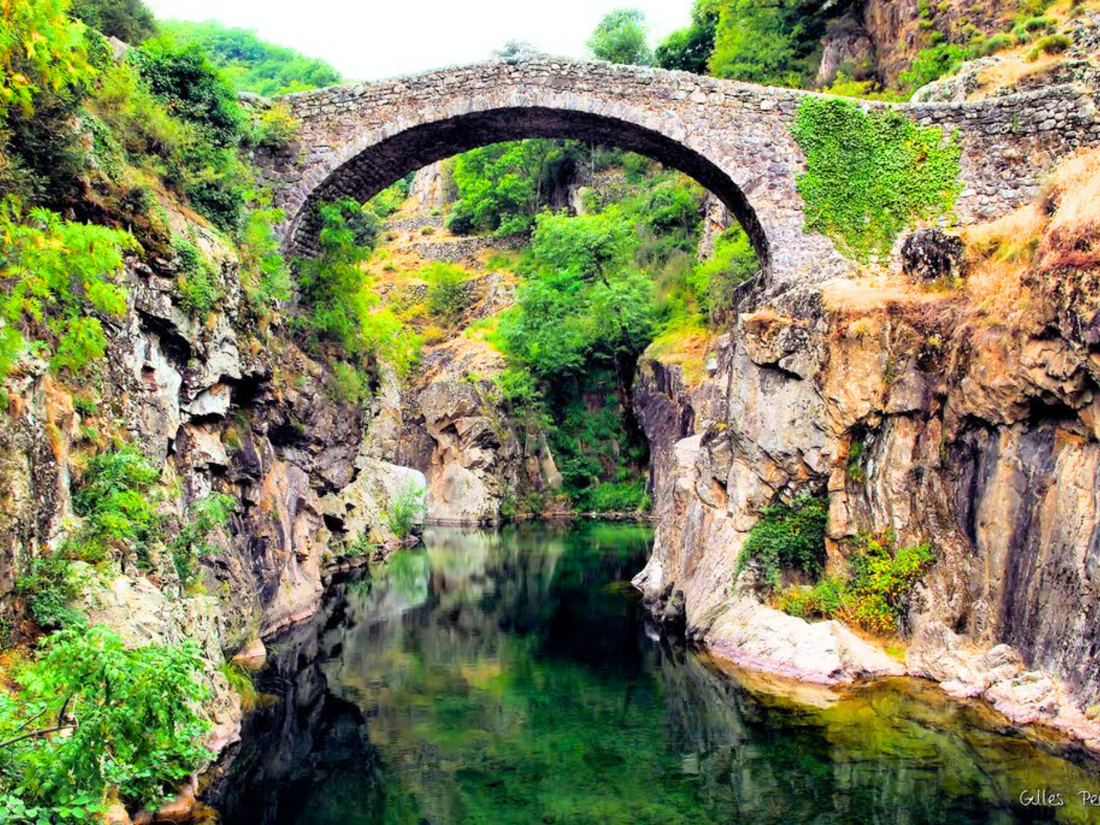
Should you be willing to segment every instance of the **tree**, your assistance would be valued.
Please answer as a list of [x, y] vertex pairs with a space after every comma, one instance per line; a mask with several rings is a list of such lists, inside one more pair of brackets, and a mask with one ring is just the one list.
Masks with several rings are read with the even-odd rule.
[[469, 151], [457, 157], [454, 164], [454, 179], [459, 196], [448, 219], [448, 228], [457, 234], [470, 234], [491, 230], [500, 234], [517, 234], [529, 230], [537, 213], [545, 203], [547, 194], [559, 184], [571, 179], [582, 152], [581, 145], [572, 141], [533, 139], [522, 141], [496, 144]]
[[613, 11], [604, 16], [587, 42], [587, 46], [595, 57], [609, 62], [623, 64], [651, 65], [652, 57], [647, 41], [644, 14], [636, 9], [623, 9]]
[[74, 0], [71, 15], [106, 36], [114, 37], [126, 43], [135, 45], [157, 34], [156, 22], [152, 12], [142, 0]]
[[720, 13], [716, 0], [696, 0], [692, 13], [692, 23], [689, 27], [675, 31], [666, 38], [655, 50], [655, 65], [665, 69], [686, 71], [698, 74], [706, 74], [709, 60], [714, 50], [715, 40]]
[[197, 44], [208, 53], [214, 65], [223, 71], [236, 89], [268, 96], [336, 84], [342, 81], [340, 74], [324, 60], [307, 57], [292, 49], [262, 41], [254, 32], [239, 28], [227, 28], [213, 21], [198, 23], [172, 21], [163, 24], [163, 28], [180, 44]]
[[716, 31], [714, 51], [708, 67], [714, 76], [764, 84], [801, 86], [812, 72], [813, 55], [823, 37], [827, 19], [838, 14], [851, 3], [845, 2], [823, 4], [815, 0], [730, 0], [721, 7]]
[[34, 96], [47, 89], [56, 93], [71, 85], [82, 83], [92, 77], [95, 71], [89, 62], [84, 23], [68, 18], [69, 0], [6, 0], [2, 5], [3, 14], [0, 18], [0, 118], [4, 117], [10, 108], [16, 107], [26, 116], [33, 111]]

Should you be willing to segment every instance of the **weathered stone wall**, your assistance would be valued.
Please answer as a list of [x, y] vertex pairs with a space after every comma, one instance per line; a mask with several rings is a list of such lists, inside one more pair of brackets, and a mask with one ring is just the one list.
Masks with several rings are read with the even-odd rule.
[[520, 248], [526, 244], [527, 240], [526, 236], [519, 236], [504, 238], [493, 236], [474, 236], [454, 239], [417, 243], [410, 247], [423, 259], [451, 263], [475, 260], [478, 254], [488, 249], [511, 249]]
[[[499, 62], [452, 68], [404, 78], [304, 92], [282, 98], [301, 124], [300, 145], [293, 151], [262, 159], [267, 179], [276, 187], [276, 202], [288, 212], [287, 244], [309, 250], [314, 232], [310, 206], [315, 201], [347, 194], [364, 200], [407, 173], [445, 157], [489, 142], [526, 137], [570, 137], [617, 145], [647, 154], [696, 178], [728, 206], [753, 238], [774, 283], [819, 281], [844, 272], [847, 266], [824, 236], [803, 233], [805, 219], [795, 180], [803, 168], [802, 156], [790, 130], [804, 91], [763, 87], [661, 70], [537, 57], [513, 63]], [[1096, 145], [1100, 139], [1093, 97], [1069, 85], [989, 101], [959, 104], [861, 104], [869, 108], [894, 106], [924, 123], [960, 130], [963, 143], [963, 191], [956, 210], [964, 223], [997, 217], [1028, 201], [1057, 158], [1079, 147]]]

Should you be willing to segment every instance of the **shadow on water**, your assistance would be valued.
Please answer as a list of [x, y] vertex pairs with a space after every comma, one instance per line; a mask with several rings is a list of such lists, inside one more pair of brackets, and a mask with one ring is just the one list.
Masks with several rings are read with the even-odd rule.
[[[753, 677], [724, 671], [703, 657], [661, 641], [649, 630], [628, 580], [644, 562], [651, 536], [647, 528], [596, 523], [577, 526], [523, 525], [495, 532], [430, 529], [423, 547], [401, 552], [373, 576], [336, 585], [318, 616], [276, 639], [260, 688], [278, 698], [250, 718], [236, 761], [210, 795], [229, 825], [311, 825], [315, 823], [831, 823], [987, 823], [1100, 821], [1100, 809], [1087, 809], [1074, 792], [1100, 788], [1095, 762], [1069, 759], [1064, 745], [1015, 731], [981, 705], [949, 701], [939, 690], [902, 680], [839, 693], [802, 689], [797, 700]], [[1061, 809], [1021, 805], [1020, 793], [1044, 789], [1065, 794]]]

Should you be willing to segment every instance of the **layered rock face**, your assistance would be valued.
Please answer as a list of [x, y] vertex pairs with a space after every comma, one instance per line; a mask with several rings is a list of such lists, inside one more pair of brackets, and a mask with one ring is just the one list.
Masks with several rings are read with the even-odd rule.
[[361, 453], [366, 434], [381, 411], [337, 401], [329, 369], [308, 357], [276, 329], [263, 336], [242, 307], [236, 259], [213, 236], [198, 227], [196, 239], [208, 259], [215, 262], [224, 299], [203, 319], [190, 318], [173, 300], [177, 292], [171, 270], [154, 271], [138, 261], [130, 262], [125, 275], [131, 298], [127, 314], [109, 330], [110, 346], [93, 416], [102, 433], [92, 436], [73, 404], [74, 387], [60, 384], [40, 361], [26, 360], [17, 366], [7, 384], [10, 402], [0, 434], [0, 612], [9, 626], [17, 626], [19, 605], [14, 586], [35, 557], [49, 552], [64, 538], [65, 523], [73, 518], [70, 486], [80, 463], [105, 446], [88, 440], [116, 436], [138, 445], [155, 466], [164, 468], [159, 508], [169, 524], [183, 522], [189, 505], [214, 491], [231, 495], [239, 504], [226, 527], [210, 537], [219, 550], [201, 561], [203, 594], [183, 593], [167, 551], [155, 554], [146, 568], [127, 560], [114, 579], [92, 572], [83, 580], [84, 609], [92, 621], [109, 625], [131, 644], [197, 639], [209, 660], [209, 677], [217, 691], [210, 710], [218, 722], [210, 743], [217, 749], [236, 736], [240, 708], [217, 668], [226, 656], [250, 641], [315, 612], [332, 548], [366, 536], [378, 542], [393, 538], [382, 516], [395, 492], [405, 483], [424, 484], [423, 474]]
[[[825, 683], [905, 670], [945, 681], [955, 692], [987, 696], [1017, 718], [1040, 719], [1095, 737], [1076, 708], [1100, 701], [1100, 654], [1095, 629], [1100, 613], [1100, 436], [1096, 390], [1100, 373], [1089, 324], [1063, 325], [1058, 318], [1085, 320], [1050, 303], [1048, 324], [1031, 334], [969, 324], [952, 307], [901, 307], [886, 300], [858, 313], [829, 310], [846, 287], [839, 283], [785, 294], [765, 305], [743, 306], [733, 330], [719, 342], [717, 372], [698, 387], [686, 387], [677, 367], [644, 364], [635, 401], [654, 454], [653, 479], [659, 517], [653, 558], [635, 582], [652, 597], [683, 591], [689, 634], [704, 641], [716, 654], [748, 665]], [[738, 578], [739, 551], [764, 505], [805, 492], [830, 495], [829, 564], [837, 568], [845, 552], [843, 540], [861, 531], [893, 530], [901, 543], [932, 541], [939, 559], [911, 601], [904, 633], [911, 644], [904, 668], [832, 621], [811, 625], [763, 606], [748, 573]], [[981, 660], [982, 652], [1001, 643], [1011, 648]]]

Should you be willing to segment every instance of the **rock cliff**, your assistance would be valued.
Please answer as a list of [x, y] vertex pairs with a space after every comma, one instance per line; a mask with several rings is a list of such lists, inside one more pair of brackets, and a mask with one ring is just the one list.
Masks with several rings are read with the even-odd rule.
[[[696, 387], [686, 386], [681, 369], [653, 361], [642, 365], [635, 401], [654, 454], [652, 477], [659, 518], [653, 556], [635, 583], [657, 604], [682, 591], [689, 636], [702, 640], [715, 654], [740, 664], [827, 684], [900, 671], [935, 678], [957, 694], [984, 695], [1017, 720], [1050, 722], [1100, 746], [1100, 728], [1079, 710], [1100, 701], [1100, 653], [1093, 630], [1100, 610], [1100, 475], [1096, 402], [1100, 363], [1093, 348], [1095, 312], [1035, 294], [1042, 322], [1026, 330], [973, 322], [958, 300], [864, 287], [849, 281], [743, 301], [733, 329], [718, 341], [716, 372]], [[842, 564], [846, 540], [861, 530], [894, 532], [902, 542], [931, 541], [939, 559], [911, 601], [903, 630], [910, 646], [903, 663], [834, 622], [808, 623], [765, 606], [748, 572], [738, 576], [739, 552], [763, 507], [805, 492], [829, 495], [829, 565]]]

